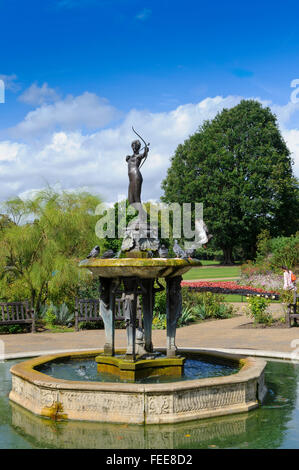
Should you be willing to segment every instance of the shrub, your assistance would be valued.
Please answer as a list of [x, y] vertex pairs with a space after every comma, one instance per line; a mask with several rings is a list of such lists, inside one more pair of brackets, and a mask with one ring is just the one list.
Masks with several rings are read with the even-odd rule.
[[52, 309], [49, 308], [46, 312], [44, 316], [44, 319], [45, 323], [52, 326], [56, 324], [56, 316]]
[[156, 293], [155, 295], [155, 299], [154, 312], [157, 314], [165, 314], [166, 312], [166, 287], [164, 290]]
[[74, 320], [74, 313], [69, 312], [68, 306], [64, 303], [58, 307], [51, 303], [50, 306], [45, 306], [41, 308], [40, 313], [41, 317], [42, 317], [46, 324], [52, 325], [61, 325], [66, 326]]
[[254, 319], [254, 323], [263, 324], [271, 324], [273, 320], [272, 314], [267, 311], [268, 306], [270, 302], [269, 300], [263, 297], [257, 296], [248, 297], [248, 304], [246, 314]]
[[154, 312], [153, 320], [152, 325], [153, 329], [166, 329], [166, 315], [164, 315], [160, 313]]
[[[104, 324], [102, 320], [98, 320], [100, 321], [88, 322], [79, 322], [79, 324], [78, 326], [80, 330], [83, 329], [88, 329], [86, 330], [95, 329], [102, 329], [104, 328]], [[119, 328], [119, 325], [116, 327]]]
[[26, 325], [21, 325], [15, 324], [17, 325], [1, 325], [0, 328], [0, 334], [3, 333], [13, 334], [22, 333], [28, 330], [28, 326]]
[[197, 320], [202, 320], [208, 318], [229, 318], [233, 313], [233, 307], [230, 305], [224, 304], [224, 296], [219, 294], [214, 294], [210, 292], [198, 292], [190, 290], [186, 287], [182, 287], [183, 308], [189, 308], [195, 316]]
[[203, 260], [207, 260], [222, 261], [223, 259], [223, 254], [222, 250], [212, 250], [214, 249], [208, 247], [206, 248], [200, 247], [202, 248], [198, 248], [195, 253], [195, 258]]
[[[177, 326], [180, 327], [187, 325], [193, 322], [200, 321], [210, 318], [218, 318], [222, 319], [231, 317], [233, 313], [233, 307], [224, 303], [224, 296], [207, 292], [198, 292], [188, 289], [188, 287], [182, 287], [182, 314], [178, 321]], [[166, 329], [166, 290], [157, 293], [155, 297], [155, 303], [153, 319], [153, 328], [158, 329]]]
[[184, 326], [196, 321], [197, 319], [194, 310], [190, 308], [186, 307], [182, 309], [182, 313], [178, 320], [177, 324], [177, 328], [178, 327]]
[[56, 317], [56, 324], [61, 325], [68, 325], [68, 324], [73, 322], [74, 318], [74, 313], [71, 313], [65, 303], [62, 304], [62, 305], [58, 307], [55, 313]]

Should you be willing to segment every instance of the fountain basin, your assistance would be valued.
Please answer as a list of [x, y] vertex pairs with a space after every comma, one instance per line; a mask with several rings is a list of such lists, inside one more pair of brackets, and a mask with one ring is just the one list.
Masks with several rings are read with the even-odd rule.
[[84, 260], [79, 263], [79, 267], [89, 269], [94, 275], [107, 278], [130, 277], [135, 277], [151, 279], [179, 276], [185, 273], [191, 268], [201, 266], [201, 262], [194, 259], [168, 258], [124, 258], [96, 259], [93, 258]]
[[[232, 355], [207, 352], [201, 350], [191, 351], [181, 349], [179, 353], [207, 355], [207, 357], [238, 362], [242, 365], [240, 371], [232, 375], [179, 382], [152, 384], [89, 382], [65, 380], [52, 377], [38, 371], [34, 368], [51, 361], [64, 359], [96, 357], [104, 350], [93, 351], [85, 353], [66, 353], [36, 358], [14, 365], [11, 370], [12, 378], [12, 388], [9, 399], [38, 415], [54, 419], [80, 420], [138, 424], [172, 423], [243, 412], [256, 408], [265, 395], [264, 370], [267, 361], [249, 357], [244, 359]], [[122, 354], [123, 350], [116, 352]]]

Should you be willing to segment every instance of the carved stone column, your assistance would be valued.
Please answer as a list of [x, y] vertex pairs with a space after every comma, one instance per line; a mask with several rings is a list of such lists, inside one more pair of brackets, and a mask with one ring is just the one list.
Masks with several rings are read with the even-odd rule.
[[145, 344], [145, 349], [148, 353], [153, 351], [152, 336], [152, 322], [153, 318], [154, 298], [154, 292], [153, 288], [154, 284], [154, 279], [142, 279], [142, 291], [143, 291], [142, 295], [143, 317], [144, 334]]
[[136, 335], [136, 320], [137, 298], [137, 282], [136, 278], [123, 278], [124, 290], [124, 313], [126, 325], [127, 337], [127, 345], [126, 358], [135, 361], [136, 359], [136, 347], [135, 343]]
[[167, 321], [167, 356], [172, 357], [176, 355], [177, 348], [175, 344], [176, 327], [178, 318], [181, 316], [182, 310], [182, 305], [181, 284], [182, 276], [177, 276], [166, 279], [167, 291], [167, 303], [166, 307]]
[[105, 329], [106, 342], [104, 346], [104, 355], [114, 356], [115, 351], [114, 346], [115, 341], [114, 340], [115, 336], [114, 325], [115, 301], [115, 279], [107, 278], [99, 277], [100, 285], [100, 314], [103, 320]]

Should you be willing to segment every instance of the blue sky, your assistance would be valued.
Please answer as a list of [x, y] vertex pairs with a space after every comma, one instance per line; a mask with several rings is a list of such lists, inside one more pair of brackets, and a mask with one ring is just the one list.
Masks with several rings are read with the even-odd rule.
[[[291, 103], [291, 82], [299, 78], [299, 4], [293, 1], [277, 2], [204, 2], [196, 0], [147, 0], [9, 0], [0, 0], [1, 42], [0, 78], [4, 79], [6, 90], [5, 103], [0, 105], [0, 170], [5, 180], [0, 191], [0, 199], [43, 187], [45, 181], [68, 188], [83, 187], [102, 193], [106, 200], [116, 199], [115, 191], [126, 192], [126, 169], [119, 171], [118, 166], [130, 149], [132, 124], [152, 142], [152, 160], [143, 168], [150, 185], [144, 188], [144, 199], [160, 196], [160, 184], [176, 146], [192, 133], [205, 118], [211, 118], [225, 106], [233, 106], [243, 98], [256, 98], [269, 105], [278, 116], [280, 127], [296, 160], [295, 173], [299, 175], [299, 103]], [[101, 184], [89, 174], [102, 174]], [[13, 170], [15, 179], [8, 177]]]

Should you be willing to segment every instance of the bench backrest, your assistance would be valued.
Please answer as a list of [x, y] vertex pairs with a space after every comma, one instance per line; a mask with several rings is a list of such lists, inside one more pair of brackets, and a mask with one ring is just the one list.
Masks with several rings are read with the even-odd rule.
[[[87, 299], [82, 299], [76, 298], [76, 316], [78, 321], [94, 321], [101, 320], [100, 311], [100, 303], [99, 299], [95, 299], [91, 298]], [[121, 298], [115, 298], [116, 305], [115, 310], [115, 320], [124, 320], [124, 316], [123, 305], [124, 300]], [[137, 307], [137, 314], [136, 316], [140, 325], [141, 321], [141, 310], [138, 298]]]
[[14, 322], [23, 323], [21, 322], [27, 323], [33, 321], [33, 310], [30, 301], [24, 301], [22, 302], [6, 302], [8, 303], [0, 302], [0, 323], [16, 323]]

